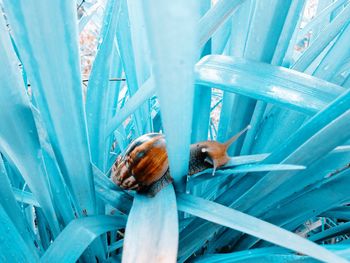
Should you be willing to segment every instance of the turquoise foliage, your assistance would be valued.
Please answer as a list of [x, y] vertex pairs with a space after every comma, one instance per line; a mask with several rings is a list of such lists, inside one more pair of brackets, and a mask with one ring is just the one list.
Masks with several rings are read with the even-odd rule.
[[[349, 193], [350, 123], [350, 0], [229, 0], [183, 0], [173, 1], [93, 0], [83, 1], [53, 0], [0, 0], [0, 262], [294, 262], [349, 262], [350, 198]], [[119, 155], [124, 153], [130, 142], [139, 136], [151, 132], [165, 133], [170, 170], [175, 182], [163, 189], [153, 198], [122, 189], [110, 180], [111, 167]], [[208, 140], [225, 141], [249, 124], [253, 127], [229, 148], [230, 161], [212, 175], [214, 169], [208, 169], [189, 177], [188, 170], [190, 143]], [[79, 36], [90, 23], [98, 26], [97, 49], [88, 78], [82, 77]]]

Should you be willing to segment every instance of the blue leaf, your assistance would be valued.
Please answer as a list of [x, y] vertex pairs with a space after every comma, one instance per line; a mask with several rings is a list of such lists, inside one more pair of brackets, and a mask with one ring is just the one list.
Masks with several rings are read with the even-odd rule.
[[125, 233], [123, 255], [122, 262], [128, 263], [133, 262], [145, 263], [152, 262], [176, 262], [178, 238], [178, 221], [175, 194], [173, 186], [169, 185], [152, 198], [145, 196], [135, 195], [134, 203], [129, 215]]
[[100, 216], [86, 217], [72, 221], [61, 233], [57, 238], [50, 246], [41, 259], [41, 262], [71, 262], [73, 263], [77, 261], [87, 247], [100, 235], [109, 231], [119, 229], [125, 227], [125, 219], [120, 216], [106, 216], [102, 215]]
[[[272, 171], [287, 171], [302, 170], [307, 167], [299, 165], [277, 164], [267, 164], [269, 165], [261, 164], [256, 164], [254, 165], [243, 165], [230, 169], [225, 168], [216, 171], [214, 177], [212, 174], [212, 169], [208, 169], [201, 172], [195, 175], [194, 174], [194, 178], [189, 177], [188, 185], [190, 186], [199, 184], [212, 179], [216, 176], [221, 177], [225, 177], [236, 174], [241, 173], [259, 172]], [[255, 175], [250, 175], [253, 176]], [[284, 175], [279, 175], [282, 176]]]
[[16, 227], [15, 227], [3, 208], [0, 204], [0, 222], [1, 220], [0, 229], [0, 233], [1, 237], [0, 242], [0, 261], [4, 262], [8, 262], [10, 260], [14, 262], [38, 262], [39, 260], [37, 253], [31, 249], [32, 246], [28, 247], [22, 238], [21, 233], [17, 231]]
[[23, 85], [16, 58], [13, 51], [8, 33], [5, 28], [4, 21], [1, 17], [0, 22], [0, 31], [2, 44], [0, 47], [0, 59], [5, 67], [0, 72], [0, 77], [2, 81], [0, 85], [0, 104], [3, 109], [12, 109], [0, 111], [0, 120], [7, 125], [0, 125], [0, 149], [2, 153], [11, 164], [13, 168], [18, 170], [23, 177], [40, 204], [46, 217], [49, 220], [51, 229], [56, 236], [59, 232], [59, 228], [55, 211], [53, 206], [52, 197], [49, 188], [47, 179], [45, 176], [45, 169], [39, 139], [29, 101]]
[[[75, 2], [65, 0], [56, 2], [38, 1], [32, 1], [24, 3], [20, 1], [3, 1], [9, 23], [24, 66], [33, 89], [36, 100], [56, 156], [61, 171], [69, 186], [73, 191], [73, 196], [81, 207], [77, 212], [81, 214], [85, 211], [90, 214], [95, 212], [95, 199], [85, 118], [81, 88], [81, 81], [79, 61], [78, 43], [77, 38], [76, 9]], [[58, 10], [51, 13], [46, 10]]]
[[108, 169], [107, 164], [109, 153], [110, 145], [107, 144], [105, 130], [108, 119], [108, 114], [112, 111], [107, 108], [111, 105], [110, 101], [118, 99], [112, 96], [114, 87], [109, 86], [109, 79], [112, 62], [112, 55], [117, 55], [112, 51], [116, 49], [114, 41], [120, 9], [120, 1], [109, 1], [108, 4], [103, 24], [104, 26], [100, 38], [101, 43], [100, 45], [90, 74], [87, 93], [86, 104], [86, 111], [92, 162], [105, 172]]
[[226, 207], [219, 204], [196, 197], [188, 195], [181, 194], [177, 196], [178, 202], [179, 210], [192, 214], [213, 222], [250, 234], [286, 248], [294, 250], [322, 261], [335, 262], [348, 262], [344, 258], [340, 257], [329, 251], [293, 233], [277, 227], [271, 224], [235, 210]]
[[[151, 4], [143, 4], [145, 17], [147, 17], [146, 24], [151, 55], [153, 74], [160, 103], [162, 120], [167, 142], [167, 149], [171, 173], [177, 188], [184, 190], [184, 175], [187, 174], [188, 166], [190, 141], [191, 137], [191, 127], [193, 107], [194, 85], [194, 78], [193, 69], [196, 59], [199, 55], [197, 48], [197, 36], [196, 27], [199, 16], [199, 6], [198, 2], [194, 0], [188, 1], [183, 0], [169, 3], [159, 0]], [[156, 3], [157, 8], [153, 8]]]
[[305, 74], [284, 68], [274, 66], [250, 61], [245, 59], [223, 56], [214, 55], [203, 58], [196, 66], [196, 77], [199, 83], [205, 85], [218, 87], [224, 90], [236, 93], [299, 111], [303, 113], [312, 115], [323, 108], [345, 90], [342, 87], [328, 82], [323, 81]]

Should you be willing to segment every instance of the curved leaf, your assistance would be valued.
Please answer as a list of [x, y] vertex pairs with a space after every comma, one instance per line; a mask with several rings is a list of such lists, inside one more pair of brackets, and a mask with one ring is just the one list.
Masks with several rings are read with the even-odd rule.
[[282, 106], [311, 115], [322, 109], [344, 91], [342, 87], [310, 76], [293, 70], [261, 63], [255, 62], [240, 58], [214, 55], [204, 57], [201, 61], [197, 63], [195, 68], [197, 83], [204, 85], [213, 86], [221, 89]]
[[[321, 157], [328, 153], [337, 146], [345, 142], [350, 138], [350, 134], [346, 133], [339, 133], [339, 130], [345, 130], [350, 120], [350, 111], [344, 112], [344, 114], [337, 118], [319, 132], [314, 135], [283, 161], [283, 163], [292, 163], [306, 166], [310, 165]], [[235, 202], [236, 207], [242, 210], [248, 209], [254, 207], [257, 201], [263, 202], [265, 197], [284, 183], [288, 183], [288, 179], [292, 177], [296, 173], [293, 171], [285, 173], [283, 177], [276, 177], [275, 173], [271, 172], [265, 176], [259, 181], [248, 191]], [[262, 206], [266, 208], [266, 204]], [[261, 192], [262, 188], [264, 192]], [[247, 204], [247, 200], [249, 200]]]
[[[304, 187], [300, 191], [297, 186], [294, 191], [292, 185], [295, 184], [293, 181], [267, 197], [267, 202], [261, 202], [261, 204], [266, 206], [262, 209], [259, 204], [257, 209], [252, 209], [252, 213], [260, 215], [261, 218], [275, 224], [283, 227], [289, 230], [294, 230], [300, 225], [308, 220], [318, 216], [325, 211], [342, 204], [348, 202], [349, 198], [346, 189], [346, 184], [348, 184], [349, 169], [345, 169], [328, 177], [313, 182]], [[257, 241], [253, 238], [248, 236], [241, 238], [237, 247], [245, 249], [252, 247]], [[299, 177], [295, 179], [301, 180], [301, 187], [306, 182]], [[276, 202], [276, 196], [280, 196], [280, 201]], [[312, 173], [304, 175], [312, 177]], [[272, 195], [272, 199], [268, 198]], [[284, 197], [288, 195], [288, 199]], [[261, 214], [263, 210], [264, 214]]]
[[[198, 263], [200, 262], [204, 263], [236, 262], [240, 262], [244, 263], [249, 262], [255, 263], [256, 262], [264, 262], [268, 263], [273, 262], [310, 262], [314, 263], [316, 261], [309, 257], [288, 253], [288, 250], [277, 247], [269, 247], [267, 248], [263, 248], [247, 250], [233, 253], [223, 254], [214, 254], [200, 257], [194, 262]], [[344, 245], [326, 245], [325, 248], [330, 250], [342, 257], [349, 259], [350, 255], [349, 254], [348, 247]]]
[[74, 220], [63, 230], [57, 238], [50, 246], [41, 259], [41, 262], [62, 262], [73, 263], [77, 261], [87, 247], [100, 235], [109, 231], [119, 229], [125, 227], [125, 219], [121, 216], [106, 216], [102, 215], [100, 216], [93, 216]]
[[216, 203], [192, 196], [183, 194], [179, 194], [177, 198], [179, 210], [198, 216], [205, 219], [249, 234], [263, 239], [283, 247], [294, 250], [322, 261], [335, 262], [347, 262], [345, 258], [340, 257], [316, 244], [305, 239], [293, 233], [280, 228], [276, 226], [240, 212], [226, 207]]
[[283, 248], [277, 247], [269, 247], [267, 248], [263, 248], [247, 250], [232, 253], [222, 254], [211, 254], [204, 256], [200, 257], [195, 261], [196, 263], [200, 262], [205, 263], [203, 262], [217, 263], [225, 261], [238, 262], [244, 260], [249, 260], [250, 258], [254, 258], [256, 259], [257, 257], [262, 258], [260, 257], [278, 254], [288, 253], [288, 250]]
[[116, 208], [121, 212], [125, 214], [128, 214], [132, 205], [132, 196], [129, 195], [116, 185], [96, 167], [93, 165], [96, 194], [106, 203]]
[[[280, 225], [288, 229], [294, 229], [307, 220], [317, 216], [326, 211], [332, 208], [348, 202], [350, 201], [350, 199], [347, 193], [347, 187], [350, 180], [349, 178], [350, 170], [347, 169], [331, 177], [326, 180], [319, 182], [313, 188], [301, 193], [297, 193], [293, 199], [288, 202], [282, 204], [277, 208], [268, 210], [263, 218], [277, 225]], [[316, 199], [320, 202], [315, 202]]]

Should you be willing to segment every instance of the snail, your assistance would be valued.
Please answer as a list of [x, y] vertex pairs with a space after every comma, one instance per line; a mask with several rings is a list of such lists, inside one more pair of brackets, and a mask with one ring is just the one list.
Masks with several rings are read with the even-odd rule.
[[[166, 149], [166, 144], [164, 135], [159, 133], [150, 133], [141, 136], [132, 142], [126, 150], [123, 156], [119, 156], [117, 160], [112, 167], [112, 179], [115, 184], [126, 190], [135, 190], [139, 193], [145, 194], [149, 196], [154, 196], [164, 187], [173, 182], [169, 169], [168, 159]], [[251, 127], [249, 125], [224, 143], [220, 143], [216, 141], [205, 141], [196, 143], [190, 145], [190, 155], [188, 175], [190, 176], [209, 168], [213, 168], [213, 176], [215, 173], [216, 169], [222, 167], [229, 161], [229, 157], [227, 151], [230, 145], [235, 141], [246, 131]]]

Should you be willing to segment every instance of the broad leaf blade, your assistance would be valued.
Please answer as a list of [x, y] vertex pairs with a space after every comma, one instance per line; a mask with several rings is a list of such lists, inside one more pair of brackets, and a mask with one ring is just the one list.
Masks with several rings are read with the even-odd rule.
[[122, 262], [126, 263], [137, 262], [143, 263], [154, 262], [176, 262], [178, 242], [178, 221], [176, 203], [175, 193], [172, 185], [169, 185], [152, 198], [146, 196], [136, 195], [134, 201], [133, 206], [130, 212], [126, 228], [123, 253]]

